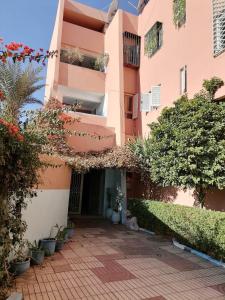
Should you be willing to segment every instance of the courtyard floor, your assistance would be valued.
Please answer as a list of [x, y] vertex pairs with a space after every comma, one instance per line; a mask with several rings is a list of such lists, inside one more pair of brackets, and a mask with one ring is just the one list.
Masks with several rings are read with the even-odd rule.
[[189, 253], [180, 250], [172, 246], [171, 242], [159, 236], [153, 236], [143, 233], [130, 231], [121, 225], [111, 225], [105, 221], [87, 220], [77, 225], [75, 237], [65, 245], [64, 250], [47, 259], [42, 267], [34, 267], [16, 280], [16, 290], [22, 292], [25, 300], [42, 299], [110, 299], [146, 299], [158, 300], [169, 299], [173, 300], [192, 299], [225, 299], [225, 269], [217, 267]]

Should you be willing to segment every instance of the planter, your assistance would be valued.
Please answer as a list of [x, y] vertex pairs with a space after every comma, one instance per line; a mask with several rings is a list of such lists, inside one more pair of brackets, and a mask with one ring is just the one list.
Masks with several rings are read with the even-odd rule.
[[73, 237], [75, 233], [75, 229], [73, 228], [65, 228], [65, 232], [66, 232], [65, 236], [65, 240], [67, 240]]
[[62, 250], [65, 243], [65, 241], [63, 240], [57, 240], [56, 243], [55, 251], [57, 252]]
[[40, 247], [44, 250], [45, 256], [50, 256], [54, 254], [56, 245], [56, 240], [54, 239], [44, 239], [40, 240]]
[[106, 215], [107, 219], [111, 219], [113, 213], [113, 209], [111, 208], [107, 208], [106, 213]]
[[41, 265], [43, 263], [45, 254], [44, 250], [36, 249], [38, 250], [31, 250], [31, 263], [34, 265]]
[[115, 224], [119, 224], [120, 220], [120, 212], [113, 211], [112, 216], [112, 223]]
[[16, 261], [11, 263], [10, 272], [16, 275], [17, 276], [22, 274], [26, 272], [30, 267], [30, 259], [25, 260], [27, 261], [20, 262], [16, 262]]

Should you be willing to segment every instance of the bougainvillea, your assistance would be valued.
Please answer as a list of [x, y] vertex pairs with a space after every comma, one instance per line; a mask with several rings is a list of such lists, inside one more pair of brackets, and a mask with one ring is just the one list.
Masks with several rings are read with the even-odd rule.
[[1, 38], [0, 40], [0, 44], [2, 45], [0, 49], [0, 61], [4, 63], [5, 62], [6, 62], [8, 58], [12, 59], [15, 63], [17, 61], [21, 61], [25, 62], [27, 60], [30, 62], [34, 61], [40, 63], [45, 66], [46, 60], [50, 58], [53, 58], [58, 52], [57, 50], [51, 51], [46, 51], [42, 48], [41, 48], [37, 51], [26, 45], [22, 43], [12, 42], [8, 44], [3, 44], [3, 40]]
[[[59, 119], [59, 115], [63, 115], [63, 108], [57, 112], [52, 113], [47, 109], [31, 114], [24, 123], [20, 120], [21, 115], [13, 119], [7, 115], [7, 100], [12, 102], [18, 100], [17, 106], [23, 103], [16, 97], [12, 101], [8, 88], [11, 88], [10, 84], [3, 87], [5, 87], [4, 91], [0, 90], [0, 299], [6, 299], [7, 289], [11, 277], [8, 271], [9, 267], [9, 254], [21, 243], [26, 228], [26, 224], [22, 219], [21, 214], [21, 210], [26, 207], [27, 202], [27, 198], [35, 196], [35, 188], [39, 182], [38, 169], [45, 167], [47, 164], [40, 158], [40, 154], [47, 152], [50, 153], [52, 149], [56, 149], [56, 145], [59, 138], [53, 142], [47, 137], [51, 132], [54, 117], [61, 127], [61, 131], [57, 133], [58, 138], [64, 136], [63, 129], [64, 124], [68, 122], [68, 118]], [[17, 43], [13, 42], [5, 46], [0, 38], [0, 64], [5, 66], [10, 61], [15, 63], [15, 67], [21, 62], [27, 61], [29, 63], [33, 62], [45, 64], [46, 60], [56, 55], [58, 51], [44, 51], [42, 48], [37, 51], [21, 43]], [[43, 121], [44, 119], [46, 127], [38, 128], [37, 125], [41, 116]], [[6, 77], [2, 74], [1, 80], [5, 81]], [[19, 93], [20, 85], [14, 90]], [[11, 64], [12, 69], [14, 64]]]

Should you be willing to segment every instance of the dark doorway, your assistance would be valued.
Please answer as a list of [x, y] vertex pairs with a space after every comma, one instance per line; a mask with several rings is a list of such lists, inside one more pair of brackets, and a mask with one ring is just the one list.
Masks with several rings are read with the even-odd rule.
[[99, 215], [103, 215], [103, 211], [104, 191], [104, 174], [105, 174], [104, 170], [93, 170], [88, 173], [84, 175], [83, 184], [82, 202], [81, 213], [83, 215], [93, 215], [97, 216]]

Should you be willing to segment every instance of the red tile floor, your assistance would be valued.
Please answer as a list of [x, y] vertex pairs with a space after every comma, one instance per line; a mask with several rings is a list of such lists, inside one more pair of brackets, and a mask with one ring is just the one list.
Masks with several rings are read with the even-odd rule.
[[143, 233], [130, 231], [121, 225], [111, 225], [106, 222], [92, 219], [80, 222], [76, 228], [76, 233], [71, 241], [66, 244], [64, 250], [45, 260], [44, 266], [32, 268], [26, 273], [16, 279], [16, 290], [22, 292], [25, 300], [42, 299], [104, 299], [108, 300], [117, 299], [145, 299], [158, 300], [169, 299], [173, 300], [192, 299], [225, 299], [225, 269], [217, 267], [191, 254], [178, 249], [171, 245], [170, 241], [158, 236], [153, 236]]

